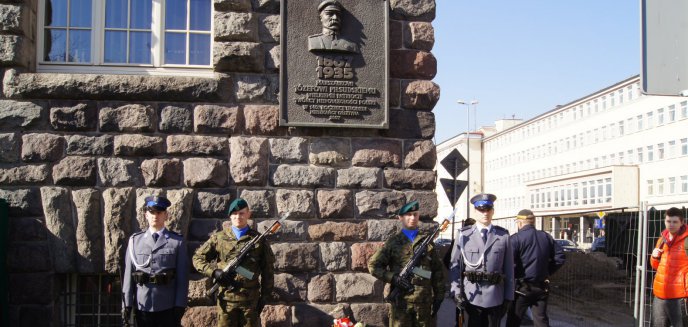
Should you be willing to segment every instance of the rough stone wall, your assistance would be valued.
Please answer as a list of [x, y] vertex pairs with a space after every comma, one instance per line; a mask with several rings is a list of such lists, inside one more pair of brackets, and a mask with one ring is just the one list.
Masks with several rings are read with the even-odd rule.
[[[261, 314], [263, 326], [328, 326], [332, 316], [350, 316], [371, 326], [387, 326], [387, 306], [383, 301], [384, 285], [367, 273], [367, 260], [377, 247], [399, 228], [397, 220], [388, 219], [405, 201], [420, 199], [423, 219], [428, 220], [436, 215], [435, 177], [434, 116], [431, 111], [439, 97], [439, 87], [430, 80], [436, 75], [436, 60], [432, 55], [435, 0], [390, 0], [390, 130], [279, 127], [277, 98], [279, 63], [279, 0], [214, 0], [214, 78], [57, 74], [35, 73], [36, 0], [0, 0], [0, 73], [3, 77], [0, 98], [0, 196], [10, 203], [10, 242], [7, 246], [10, 289], [11, 319], [13, 326], [61, 326], [59, 294], [66, 273], [117, 273], [128, 236], [146, 225], [141, 208], [147, 194], [167, 195], [173, 203], [169, 227], [186, 235], [191, 252], [221, 226], [230, 200], [240, 195], [248, 200], [254, 212], [253, 222], [260, 231], [283, 211], [291, 211], [290, 222], [270, 241], [277, 256], [274, 299]], [[182, 323], [186, 326], [210, 326], [215, 318], [213, 305], [202, 295], [209, 282], [196, 273], [190, 285], [190, 307]]]

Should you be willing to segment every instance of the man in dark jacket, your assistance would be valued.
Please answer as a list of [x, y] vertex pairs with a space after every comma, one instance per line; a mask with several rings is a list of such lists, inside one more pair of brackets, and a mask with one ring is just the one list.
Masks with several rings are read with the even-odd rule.
[[510, 240], [514, 254], [515, 275], [516, 285], [514, 304], [510, 309], [507, 318], [507, 327], [520, 326], [522, 317], [530, 306], [533, 315], [534, 327], [549, 326], [549, 320], [547, 314], [548, 286], [549, 282], [548, 277], [558, 270], [565, 263], [565, 256], [562, 247], [554, 241], [551, 235], [543, 231], [536, 230], [534, 225], [535, 217], [531, 210], [524, 209], [519, 212], [516, 218], [519, 231], [511, 236]]

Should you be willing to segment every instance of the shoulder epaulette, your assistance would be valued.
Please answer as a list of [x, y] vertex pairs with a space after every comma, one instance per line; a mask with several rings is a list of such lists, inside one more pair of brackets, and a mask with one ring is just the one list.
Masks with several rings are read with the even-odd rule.
[[466, 231], [471, 229], [472, 227], [473, 229], [473, 225], [467, 225], [469, 226], [465, 226], [460, 229], [460, 231]]
[[175, 231], [169, 230], [167, 231], [171, 234], [177, 235], [176, 236], [182, 237], [184, 236], [180, 233]]
[[131, 235], [130, 238], [132, 238], [138, 235], [142, 234], [146, 232], [146, 230], [142, 230], [137, 232], [136, 232]]
[[504, 232], [508, 233], [508, 230], [506, 228], [499, 226], [493, 225], [493, 227]]

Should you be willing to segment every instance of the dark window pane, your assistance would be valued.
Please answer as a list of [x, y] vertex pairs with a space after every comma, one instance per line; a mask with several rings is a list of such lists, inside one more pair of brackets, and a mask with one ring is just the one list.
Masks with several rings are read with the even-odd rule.
[[210, 16], [211, 12], [210, 5], [210, 0], [190, 0], [190, 29], [195, 30], [210, 31], [211, 20]]
[[105, 31], [104, 56], [104, 61], [107, 63], [126, 63], [126, 32], [122, 31]]
[[92, 8], [92, 0], [71, 0], [70, 11], [70, 26], [75, 27], [91, 27], [92, 17], [91, 18]]
[[151, 32], [130, 32], [129, 53], [129, 63], [151, 64]]
[[106, 0], [105, 25], [106, 28], [127, 28], [127, 22], [128, 0]]
[[151, 29], [152, 7], [152, 0], [131, 0], [131, 13], [130, 28], [141, 29]]
[[169, 30], [171, 29], [182, 30], [186, 30], [186, 20], [187, 0], [168, 0], [165, 4], [165, 29]]
[[67, 0], [46, 0], [45, 15], [45, 26], [58, 26], [63, 27], [67, 25]]
[[190, 34], [189, 57], [189, 64], [194, 65], [210, 65], [210, 35]]
[[45, 33], [44, 48], [44, 61], [57, 62], [65, 62], [66, 56], [66, 30], [58, 29], [46, 29]]
[[70, 33], [69, 62], [91, 62], [90, 54], [91, 56], [91, 30], [71, 30]]
[[186, 52], [185, 54], [186, 46], [186, 34], [182, 33], [171, 33], [167, 32], [169, 33], [165, 33], [165, 64], [185, 64]]

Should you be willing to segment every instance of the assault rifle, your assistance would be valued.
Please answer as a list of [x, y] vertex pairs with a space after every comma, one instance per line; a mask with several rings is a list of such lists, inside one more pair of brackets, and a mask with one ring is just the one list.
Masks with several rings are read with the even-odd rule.
[[[449, 219], [445, 219], [433, 232], [433, 233], [426, 237], [419, 246], [417, 246], [412, 257], [406, 264], [399, 274], [399, 278], [409, 280], [412, 273], [427, 278], [431, 278], [428, 274], [417, 267], [418, 264], [421, 258], [425, 253], [429, 244], [437, 237], [439, 233], [444, 231], [450, 223]], [[395, 287], [389, 294], [386, 299], [387, 302], [397, 303], [401, 291], [399, 287]]]
[[[228, 263], [226, 267], [223, 268], [223, 273], [226, 274], [233, 272], [240, 274], [249, 279], [253, 279], [253, 273], [242, 267], [240, 265], [248, 253], [260, 242], [266, 237], [276, 232], [282, 226], [281, 221], [285, 220], [288, 216], [289, 212], [283, 214], [281, 218], [273, 223], [268, 229], [257, 237], [253, 239], [242, 248], [237, 256]], [[219, 281], [213, 278], [213, 286], [207, 291], [206, 296], [211, 297], [217, 291], [220, 286]], [[229, 284], [226, 288], [230, 291], [234, 289], [234, 285]]]

